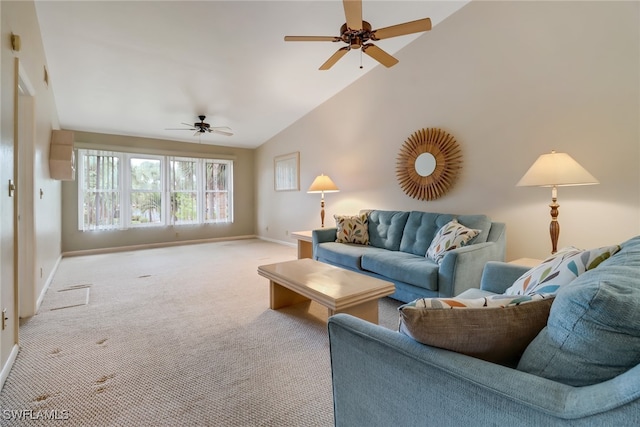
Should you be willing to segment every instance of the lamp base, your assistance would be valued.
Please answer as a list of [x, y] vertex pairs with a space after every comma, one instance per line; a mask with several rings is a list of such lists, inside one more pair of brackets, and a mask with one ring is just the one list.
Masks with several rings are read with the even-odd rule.
[[552, 203], [549, 205], [551, 209], [550, 214], [551, 214], [550, 233], [551, 240], [552, 244], [552, 254], [555, 254], [557, 251], [557, 246], [560, 230], [559, 222], [557, 221], [558, 213], [559, 215], [558, 209], [560, 205], [557, 202], [557, 198], [552, 198]]

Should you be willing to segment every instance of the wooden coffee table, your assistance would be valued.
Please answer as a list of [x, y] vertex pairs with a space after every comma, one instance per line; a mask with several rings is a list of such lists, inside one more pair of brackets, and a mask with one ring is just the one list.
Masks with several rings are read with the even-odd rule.
[[378, 299], [391, 294], [396, 290], [393, 283], [364, 275], [310, 259], [300, 259], [291, 261], [259, 266], [258, 274], [270, 280], [270, 309], [276, 309], [311, 300], [328, 308], [328, 316], [338, 313], [347, 313], [373, 323], [378, 323]]

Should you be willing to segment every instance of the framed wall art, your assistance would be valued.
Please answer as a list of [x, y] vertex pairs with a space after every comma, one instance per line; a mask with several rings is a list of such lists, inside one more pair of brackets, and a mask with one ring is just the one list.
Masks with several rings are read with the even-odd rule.
[[299, 191], [300, 188], [299, 183], [299, 159], [300, 157], [299, 152], [296, 152], [274, 157], [274, 187], [275, 191]]

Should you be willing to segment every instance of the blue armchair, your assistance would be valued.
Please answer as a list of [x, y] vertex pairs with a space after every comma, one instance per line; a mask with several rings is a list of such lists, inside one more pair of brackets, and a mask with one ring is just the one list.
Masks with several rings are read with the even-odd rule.
[[[405, 335], [345, 314], [332, 315], [328, 323], [336, 426], [483, 426], [494, 425], [529, 426], [640, 426], [640, 250], [640, 235], [620, 245], [622, 249], [615, 255], [560, 289], [553, 302], [547, 325], [528, 346], [516, 369], [442, 349], [424, 345]], [[503, 292], [526, 268], [499, 262], [490, 262], [485, 267], [481, 281], [481, 288], [467, 291], [465, 297], [475, 297]]]
[[339, 314], [330, 318], [329, 325], [334, 401], [335, 425], [339, 427], [436, 426], [486, 426], [493, 425], [516, 426], [640, 426], [640, 365], [609, 381], [587, 387], [573, 387], [513, 369], [449, 351], [423, 345], [406, 336], [348, 315]]

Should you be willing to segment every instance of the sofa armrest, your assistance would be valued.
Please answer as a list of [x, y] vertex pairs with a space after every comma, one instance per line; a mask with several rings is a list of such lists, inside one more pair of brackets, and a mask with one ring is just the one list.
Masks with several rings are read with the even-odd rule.
[[498, 294], [502, 294], [508, 288], [523, 274], [529, 270], [529, 268], [519, 265], [511, 264], [503, 262], [488, 262], [485, 266], [482, 275], [480, 286], [481, 289]]
[[312, 243], [313, 249], [314, 259], [316, 259], [317, 247], [319, 243], [329, 242], [333, 242], [336, 240], [337, 232], [337, 227], [327, 227], [329, 228], [324, 228], [312, 230]]
[[438, 297], [452, 297], [457, 295], [470, 288], [479, 288], [482, 274], [486, 263], [490, 261], [502, 260], [502, 256], [503, 250], [500, 244], [495, 242], [485, 242], [462, 247], [447, 252], [440, 265], [438, 275]]
[[640, 419], [640, 365], [605, 383], [584, 387], [572, 387], [499, 365], [445, 350], [423, 345], [404, 335], [346, 314], [337, 314], [328, 320], [334, 403], [335, 426], [340, 427], [407, 425], [425, 425], [426, 420], [433, 420], [433, 424], [450, 426], [469, 425], [609, 425], [628, 425]]

